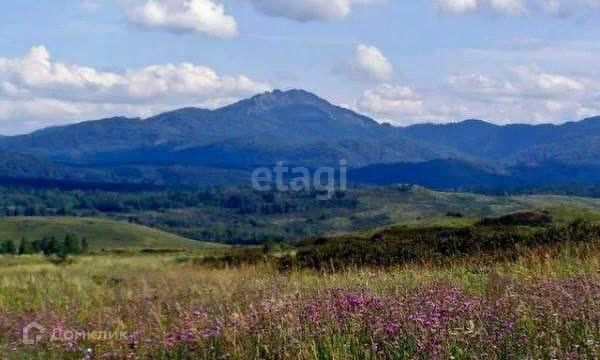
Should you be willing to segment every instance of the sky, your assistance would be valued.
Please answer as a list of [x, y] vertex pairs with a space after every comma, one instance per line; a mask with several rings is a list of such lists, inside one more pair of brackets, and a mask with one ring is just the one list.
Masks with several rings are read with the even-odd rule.
[[600, 114], [600, 0], [153, 0], [23, 0], [4, 2], [0, 14], [0, 135], [28, 133], [40, 128], [114, 116], [147, 117], [161, 112], [187, 106], [216, 108], [265, 91], [296, 88], [306, 89], [336, 104], [370, 116], [379, 121], [402, 126], [424, 122], [446, 123], [475, 118], [497, 123], [561, 123]]

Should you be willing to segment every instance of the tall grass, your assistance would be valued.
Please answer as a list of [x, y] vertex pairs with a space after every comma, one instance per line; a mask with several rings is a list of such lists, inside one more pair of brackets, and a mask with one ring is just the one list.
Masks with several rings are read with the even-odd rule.
[[[4, 358], [77, 359], [88, 358], [327, 359], [409, 359], [452, 358], [456, 359], [563, 358], [599, 358], [600, 351], [600, 250], [590, 246], [570, 244], [560, 248], [531, 250], [514, 262], [490, 263], [477, 258], [440, 265], [413, 264], [389, 268], [359, 268], [333, 272], [298, 270], [282, 273], [268, 263], [220, 269], [199, 265], [168, 254], [140, 256], [92, 256], [76, 258], [72, 263], [57, 265], [37, 256], [0, 258], [0, 352]], [[83, 339], [72, 341], [50, 341], [47, 335], [37, 345], [23, 345], [21, 339], [21, 328], [34, 320], [55, 332], [66, 329], [81, 331], [125, 331], [125, 339]]]

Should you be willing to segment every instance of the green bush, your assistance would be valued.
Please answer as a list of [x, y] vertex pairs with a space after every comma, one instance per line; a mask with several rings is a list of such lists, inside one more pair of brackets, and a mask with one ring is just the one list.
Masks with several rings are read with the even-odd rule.
[[519, 212], [517, 213], [511, 214], [495, 218], [485, 218], [480, 221], [478, 225], [487, 226], [546, 226], [552, 224], [553, 218], [549, 215], [545, 213], [533, 212]]
[[0, 244], [0, 254], [4, 254], [13, 255], [17, 253], [17, 249], [14, 242], [11, 240], [6, 240], [1, 243]]
[[419, 228], [401, 227], [390, 228], [377, 233], [370, 238], [353, 236], [345, 236], [329, 238], [318, 238], [311, 241], [305, 241], [299, 244], [295, 262], [300, 267], [320, 269], [336, 269], [359, 266], [389, 266], [418, 261], [433, 261], [479, 255], [489, 255], [509, 259], [515, 259], [523, 249], [539, 246], [555, 245], [567, 242], [600, 242], [600, 226], [578, 221], [565, 226], [533, 227], [497, 225], [478, 225], [460, 228], [442, 227]]

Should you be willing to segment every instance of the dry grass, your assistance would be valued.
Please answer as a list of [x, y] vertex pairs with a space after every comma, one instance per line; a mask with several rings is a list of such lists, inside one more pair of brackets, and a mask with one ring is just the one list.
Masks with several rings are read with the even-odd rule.
[[[55, 265], [38, 256], [0, 258], [0, 352], [7, 358], [81, 358], [86, 356], [175, 358], [199, 357], [216, 358], [227, 354], [231, 358], [331, 358], [351, 355], [356, 358], [391, 357], [390, 353], [371, 352], [366, 343], [352, 344], [347, 341], [359, 330], [332, 323], [326, 337], [336, 345], [324, 346], [324, 338], [309, 331], [310, 324], [299, 322], [295, 328], [287, 320], [276, 325], [271, 322], [281, 320], [261, 312], [258, 324], [269, 329], [259, 336], [246, 327], [257, 309], [267, 302], [274, 306], [293, 306], [290, 315], [301, 316], [302, 308], [315, 299], [323, 299], [332, 290], [356, 292], [383, 299], [403, 298], [423, 290], [456, 287], [470, 296], [483, 296], [502, 279], [509, 279], [514, 288], [552, 281], [579, 279], [598, 282], [600, 265], [600, 250], [579, 247], [564, 249], [556, 253], [534, 251], [517, 262], [491, 265], [470, 261], [439, 267], [412, 265], [389, 269], [358, 269], [335, 273], [318, 273], [310, 271], [297, 271], [283, 274], [267, 264], [226, 269], [211, 269], [179, 261], [174, 255], [134, 256], [93, 256], [76, 258], [72, 264]], [[130, 336], [127, 340], [60, 342], [46, 342], [33, 346], [21, 345], [21, 327], [34, 319], [47, 327], [58, 327], [88, 331], [126, 331]], [[186, 324], [203, 334], [194, 333], [193, 343], [201, 348], [190, 346], [190, 340], [177, 333]], [[586, 341], [599, 342], [596, 324], [586, 324]], [[245, 338], [236, 340], [229, 321], [242, 321], [238, 335]], [[212, 328], [206, 323], [219, 318], [220, 329], [213, 334], [206, 334]], [[592, 303], [587, 311], [598, 312], [600, 304]], [[598, 348], [591, 347], [586, 354], [599, 355]], [[279, 336], [270, 326], [281, 326]], [[465, 359], [483, 354], [466, 353]], [[559, 347], [557, 354], [566, 354], [566, 349]], [[336, 346], [351, 346], [344, 351]], [[524, 306], [532, 305], [524, 298]], [[470, 345], [464, 349], [475, 351]]]

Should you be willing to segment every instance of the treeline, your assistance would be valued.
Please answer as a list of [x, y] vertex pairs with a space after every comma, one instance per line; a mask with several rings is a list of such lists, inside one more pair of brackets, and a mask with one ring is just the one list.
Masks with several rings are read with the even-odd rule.
[[575, 196], [585, 197], [600, 198], [600, 185], [596, 184], [576, 184], [572, 184], [537, 186], [530, 186], [512, 189], [508, 191], [505, 189], [500, 189], [481, 191], [483, 193], [491, 195], [497, 195], [501, 196], [506, 195], [507, 192], [513, 195], [552, 195]]
[[17, 245], [13, 240], [5, 240], [0, 243], [0, 254], [9, 255], [22, 255], [43, 254], [47, 256], [51, 256], [54, 255], [63, 257], [69, 255], [78, 255], [86, 253], [89, 249], [89, 245], [88, 241], [85, 237], [80, 239], [76, 235], [67, 234], [64, 238], [60, 240], [53, 236], [43, 238], [39, 240], [29, 241], [23, 237]]
[[[325, 202], [318, 200], [315, 192], [259, 192], [243, 187], [210, 187], [192, 190], [188, 189], [127, 192], [119, 191], [89, 190], [35, 189], [25, 187], [0, 187], [0, 216], [14, 217], [55, 216], [95, 217], [102, 216], [159, 229], [193, 239], [240, 245], [252, 245], [303, 238], [328, 230], [327, 218], [350, 216], [359, 207], [358, 192], [336, 193], [333, 199]], [[382, 221], [364, 224], [365, 219], [351, 219], [362, 226], [382, 226]], [[293, 221], [278, 221], [282, 216]]]
[[145, 211], [159, 211], [200, 207], [209, 207], [232, 210], [241, 215], [263, 215], [286, 214], [313, 208], [330, 207], [356, 208], [358, 201], [345, 193], [336, 193], [334, 199], [326, 203], [316, 200], [316, 193], [306, 192], [259, 192], [243, 187], [233, 188], [213, 187], [197, 190], [171, 190], [136, 192], [97, 190], [81, 190], [35, 189], [23, 187], [0, 187], [0, 215], [9, 216], [68, 216], [91, 215], [98, 213], [135, 213]]

